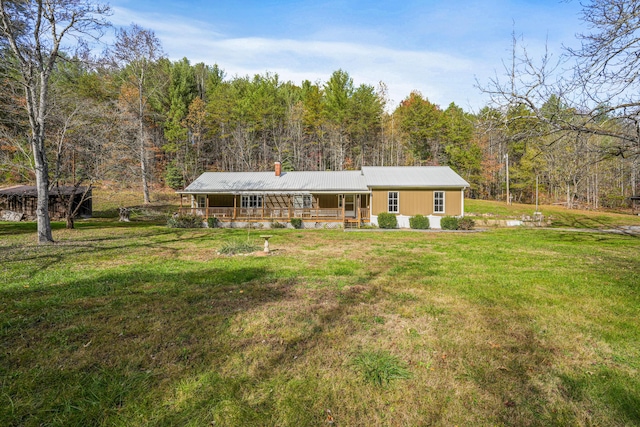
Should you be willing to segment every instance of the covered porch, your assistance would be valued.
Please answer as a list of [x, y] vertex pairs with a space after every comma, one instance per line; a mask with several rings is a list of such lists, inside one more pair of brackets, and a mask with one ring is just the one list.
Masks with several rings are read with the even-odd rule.
[[370, 195], [366, 193], [307, 193], [303, 192], [289, 193], [265, 192], [248, 192], [242, 193], [180, 194], [180, 213], [198, 215], [206, 219], [215, 217], [224, 222], [233, 222], [237, 221], [246, 222], [288, 222], [293, 218], [298, 218], [305, 222], [341, 222], [345, 224], [359, 225], [370, 221]]

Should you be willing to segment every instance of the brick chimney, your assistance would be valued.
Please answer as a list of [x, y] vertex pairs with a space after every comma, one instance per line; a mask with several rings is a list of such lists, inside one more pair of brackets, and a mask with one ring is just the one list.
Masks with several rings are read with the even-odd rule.
[[280, 177], [281, 175], [281, 163], [279, 162], [275, 162], [275, 176]]

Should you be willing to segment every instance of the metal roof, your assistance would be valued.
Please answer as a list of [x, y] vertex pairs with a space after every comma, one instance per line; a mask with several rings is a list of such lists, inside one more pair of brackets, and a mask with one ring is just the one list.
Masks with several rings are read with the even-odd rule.
[[361, 171], [309, 171], [283, 172], [279, 177], [273, 172], [205, 172], [180, 193], [205, 193], [210, 192], [221, 193], [280, 192], [368, 192], [370, 188], [376, 187], [393, 188], [437, 188], [450, 187], [461, 188], [466, 187], [470, 185], [449, 167], [445, 166], [425, 166], [421, 167], [363, 167]]
[[367, 192], [368, 188], [361, 171], [319, 171], [301, 172], [283, 172], [279, 177], [273, 172], [205, 172], [192, 183], [182, 192], [187, 193], [211, 192], [230, 193], [259, 191], [288, 192], [335, 192], [339, 191], [350, 192]]
[[[0, 196], [9, 196], [32, 197], [37, 197], [37, 186], [19, 185], [9, 187], [0, 189]], [[60, 195], [68, 196], [72, 194], [81, 195], [86, 191], [87, 187], [81, 186], [76, 189], [72, 186], [56, 186], [49, 189], [49, 197]]]
[[402, 188], [431, 188], [454, 187], [456, 188], [469, 187], [469, 183], [461, 177], [448, 166], [402, 166], [398, 167], [362, 167], [363, 174], [369, 187]]

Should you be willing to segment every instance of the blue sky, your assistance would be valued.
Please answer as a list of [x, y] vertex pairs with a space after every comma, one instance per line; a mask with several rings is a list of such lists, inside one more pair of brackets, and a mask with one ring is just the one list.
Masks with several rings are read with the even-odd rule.
[[486, 97], [475, 88], [476, 79], [484, 84], [490, 77], [504, 74], [503, 62], [510, 59], [512, 32], [533, 57], [540, 57], [546, 46], [554, 56], [560, 56], [562, 45], [573, 46], [577, 44], [575, 35], [588, 30], [580, 20], [581, 7], [578, 1], [517, 0], [456, 1], [452, 0], [358, 1], [334, 0], [299, 1], [287, 0], [239, 1], [111, 0], [114, 26], [129, 26], [132, 22], [154, 31], [162, 43], [166, 55], [173, 61], [186, 57], [193, 63], [219, 64], [228, 77], [272, 73], [298, 84], [305, 80], [325, 82], [335, 70], [342, 69], [348, 72], [356, 85], [367, 84], [377, 87], [381, 80], [387, 85], [392, 109], [413, 90], [418, 90], [431, 101], [445, 108], [452, 101], [468, 111], [476, 111], [487, 103]]

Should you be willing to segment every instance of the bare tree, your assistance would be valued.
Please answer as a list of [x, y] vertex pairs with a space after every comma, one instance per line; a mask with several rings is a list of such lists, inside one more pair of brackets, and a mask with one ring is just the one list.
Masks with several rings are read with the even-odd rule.
[[49, 108], [49, 80], [57, 60], [62, 56], [63, 48], [62, 41], [71, 38], [76, 40], [76, 46], [84, 46], [83, 37], [98, 38], [107, 23], [104, 18], [109, 11], [108, 6], [85, 0], [0, 0], [0, 40], [11, 52], [15, 60], [16, 76], [24, 91], [25, 105], [29, 119], [30, 134], [29, 139], [32, 152], [38, 197], [37, 206], [38, 243], [53, 243], [48, 207], [49, 197], [49, 183], [47, 153], [45, 142], [47, 115]]
[[153, 64], [163, 56], [161, 44], [153, 31], [144, 29], [133, 23], [129, 29], [122, 29], [117, 32], [115, 46], [111, 56], [118, 66], [124, 69], [125, 83], [134, 86], [136, 91], [136, 103], [131, 105], [137, 119], [138, 131], [137, 137], [140, 168], [145, 205], [150, 203], [150, 199], [148, 179], [149, 174], [148, 163], [147, 143], [148, 137], [145, 122], [149, 97], [162, 86], [162, 82], [153, 82], [150, 75]]
[[[555, 61], [548, 52], [537, 62], [524, 50], [517, 49], [515, 36], [511, 63], [505, 66], [507, 79], [493, 78], [488, 85], [479, 87], [491, 97], [492, 104], [502, 108], [518, 105], [526, 106], [531, 118], [538, 120], [547, 125], [539, 128], [545, 133], [572, 133], [605, 136], [617, 142], [601, 146], [601, 157], [617, 156], [638, 158], [640, 154], [640, 31], [640, 4], [635, 0], [591, 0], [583, 8], [582, 19], [594, 31], [590, 33], [577, 35], [582, 44], [577, 49], [567, 48], [563, 56]], [[565, 111], [571, 110], [573, 114], [549, 114], [543, 107], [553, 96]]]
[[[114, 119], [106, 105], [89, 98], [84, 98], [74, 90], [66, 90], [55, 84], [52, 90], [52, 102], [54, 107], [50, 113], [50, 121], [49, 140], [55, 142], [55, 160], [51, 178], [50, 191], [57, 192], [60, 199], [66, 200], [66, 210], [67, 228], [74, 228], [74, 219], [84, 201], [90, 199], [92, 186], [95, 181], [104, 178], [109, 169], [114, 168], [114, 163], [105, 163], [105, 141], [112, 139], [117, 127]], [[61, 185], [73, 188], [72, 194], [59, 191]]]

